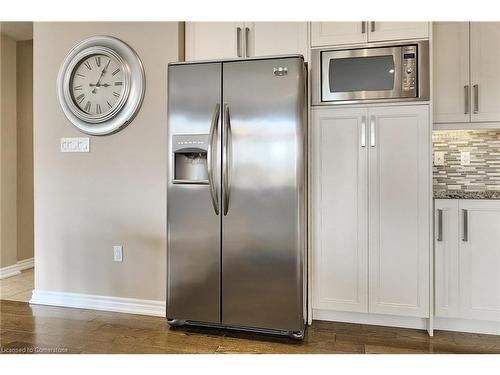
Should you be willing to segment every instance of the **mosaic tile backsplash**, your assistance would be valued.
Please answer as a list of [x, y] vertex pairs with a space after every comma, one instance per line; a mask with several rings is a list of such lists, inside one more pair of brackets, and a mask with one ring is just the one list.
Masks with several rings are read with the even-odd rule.
[[[441, 151], [445, 152], [444, 157], [444, 166], [439, 166], [433, 165], [433, 179], [434, 191], [452, 190], [471, 191], [500, 191], [500, 130], [459, 130], [455, 131], [433, 131], [433, 153]], [[461, 151], [470, 151], [470, 165], [461, 166]]]

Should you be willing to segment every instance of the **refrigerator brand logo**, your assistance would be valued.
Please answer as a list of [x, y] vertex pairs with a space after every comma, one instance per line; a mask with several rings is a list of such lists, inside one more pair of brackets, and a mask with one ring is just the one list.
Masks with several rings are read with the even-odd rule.
[[286, 67], [277, 67], [273, 68], [273, 72], [275, 76], [283, 76], [287, 75], [288, 71], [288, 68]]

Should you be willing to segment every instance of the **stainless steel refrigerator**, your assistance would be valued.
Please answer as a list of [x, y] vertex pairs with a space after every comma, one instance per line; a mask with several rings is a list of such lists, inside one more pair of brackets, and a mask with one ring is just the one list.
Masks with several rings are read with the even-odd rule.
[[303, 337], [306, 315], [306, 198], [307, 96], [306, 71], [303, 56], [294, 56], [170, 64], [168, 68], [168, 148], [167, 217], [167, 319], [171, 325], [194, 324], [285, 334], [298, 339]]

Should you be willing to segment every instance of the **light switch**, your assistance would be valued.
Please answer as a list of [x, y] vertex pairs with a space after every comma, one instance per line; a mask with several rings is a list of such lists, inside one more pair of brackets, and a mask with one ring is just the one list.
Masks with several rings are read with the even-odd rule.
[[86, 137], [80, 137], [78, 138], [61, 138], [60, 142], [61, 152], [86, 152], [84, 153], [90, 152], [90, 139]]
[[445, 152], [443, 151], [438, 151], [434, 152], [434, 165], [439, 166], [444, 166], [445, 164]]
[[462, 151], [461, 154], [461, 165], [464, 166], [470, 165], [470, 152], [468, 151]]

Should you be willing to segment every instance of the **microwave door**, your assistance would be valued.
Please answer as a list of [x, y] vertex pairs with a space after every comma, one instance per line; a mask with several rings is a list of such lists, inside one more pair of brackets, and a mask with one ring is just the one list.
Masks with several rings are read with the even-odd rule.
[[322, 52], [322, 95], [323, 101], [348, 101], [372, 99], [385, 99], [398, 98], [402, 97], [401, 82], [401, 47], [391, 47], [387, 48], [378, 48]]

